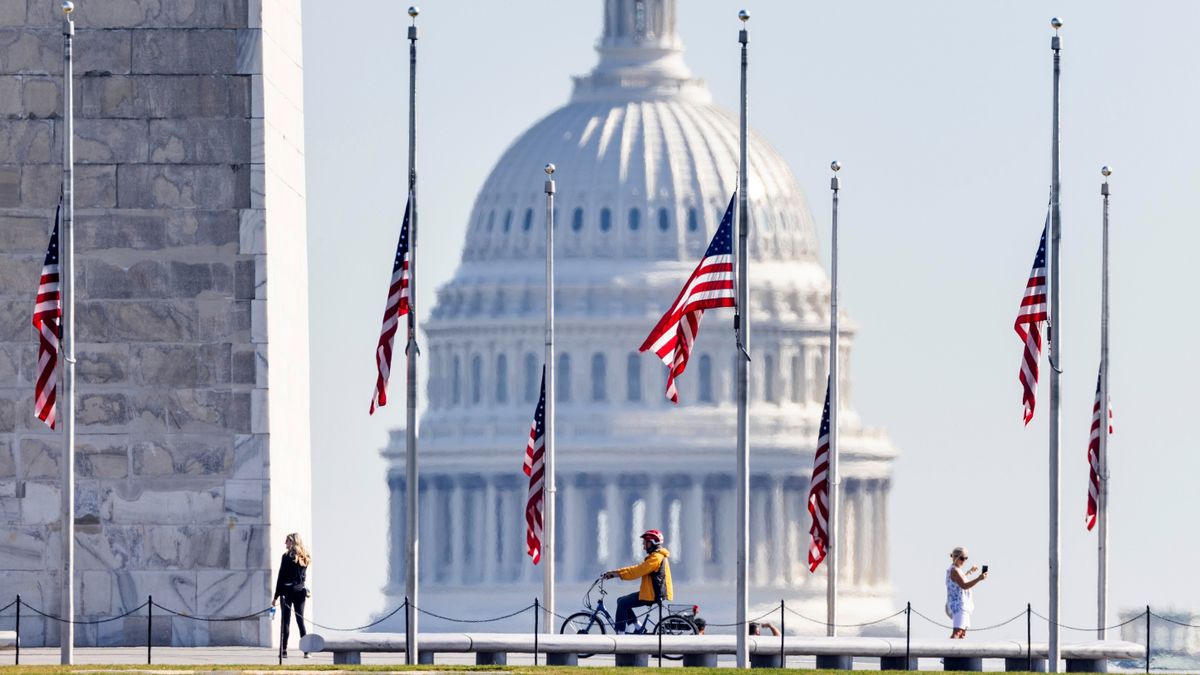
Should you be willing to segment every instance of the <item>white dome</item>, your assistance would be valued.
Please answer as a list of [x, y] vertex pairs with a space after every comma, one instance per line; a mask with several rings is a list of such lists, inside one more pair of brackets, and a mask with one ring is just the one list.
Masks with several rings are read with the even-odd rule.
[[[535, 124], [504, 152], [476, 198], [459, 269], [439, 293], [421, 345], [430, 373], [420, 430], [422, 530], [440, 533], [423, 577], [439, 599], [460, 598], [478, 605], [480, 584], [489, 584], [487, 602], [498, 610], [530, 594], [540, 574], [523, 557], [524, 476], [519, 472], [544, 356], [545, 163], [556, 164], [555, 217], [557, 398], [555, 428], [564, 597], [602, 570], [629, 562], [631, 528], [656, 526], [681, 548], [673, 572], [690, 599], [727, 603], [731, 577], [733, 454], [736, 424], [732, 311], [706, 312], [687, 372], [679, 379], [680, 405], [670, 405], [663, 396], [666, 366], [638, 347], [700, 259], [732, 196], [739, 170], [737, 117], [714, 105], [704, 84], [688, 73], [674, 28], [675, 0], [607, 0], [599, 66], [577, 81], [571, 101]], [[749, 138], [751, 385], [752, 511], [772, 518], [756, 520], [751, 578], [753, 602], [776, 603], [783, 596], [814, 604], [823, 597], [823, 575], [810, 575], [805, 564], [807, 488], [828, 372], [829, 280], [816, 255], [816, 237], [807, 201], [782, 157], [759, 136]], [[882, 611], [889, 590], [886, 563], [886, 504], [895, 452], [884, 433], [862, 427], [849, 402], [853, 325], [842, 319], [840, 439], [846, 522], [853, 553], [843, 557], [847, 616], [868, 617]], [[389, 449], [393, 512], [390, 596], [402, 594], [404, 432], [394, 432]]]

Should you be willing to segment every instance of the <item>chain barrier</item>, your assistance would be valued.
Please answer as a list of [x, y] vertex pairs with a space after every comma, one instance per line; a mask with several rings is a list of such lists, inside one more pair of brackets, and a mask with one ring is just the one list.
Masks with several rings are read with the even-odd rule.
[[[1152, 612], [1149, 614], [1154, 618], [1173, 624], [1184, 627], [1195, 628], [1200, 628], [1200, 625], [1183, 622]], [[1145, 616], [1144, 612], [1136, 616], [1121, 624], [1117, 624], [1120, 626], [1130, 623], [1134, 621], [1143, 619]]]
[[0, 607], [0, 613], [2, 613], [12, 607], [16, 605], [18, 601], [16, 599], [3, 607]]
[[[1077, 627], [1059, 623], [1055, 624], [1061, 628], [1082, 632], [1096, 632], [1100, 630], [1110, 630], [1115, 629], [1145, 618], [1145, 611], [1123, 622], [1110, 626], [1102, 627]], [[1033, 615], [1049, 623], [1056, 623], [1050, 621], [1049, 617], [1044, 616], [1036, 611], [1030, 610]], [[1152, 615], [1157, 617], [1159, 615]]]
[[831, 624], [826, 621], [810, 618], [791, 608], [785, 608], [789, 613], [816, 624], [823, 625], [827, 627], [831, 625], [840, 628], [846, 628], [863, 627], [878, 624], [904, 614], [907, 609], [902, 609], [892, 614], [882, 618], [862, 623], [846, 624]]
[[[972, 632], [978, 632], [996, 629], [1007, 625], [1025, 616], [1026, 612], [1022, 611], [1007, 620], [994, 624], [977, 628], [972, 626], [969, 630]], [[912, 613], [920, 617], [930, 623], [943, 628], [953, 630], [953, 626], [941, 623], [923, 614], [915, 609], [911, 609]]]
[[373, 627], [382, 623], [403, 610], [409, 604], [405, 602], [380, 618], [370, 623], [360, 626], [349, 628], [340, 628], [323, 625], [306, 617], [293, 607], [293, 610], [297, 617], [316, 627], [337, 632], [354, 632], [363, 630]]
[[231, 617], [206, 617], [196, 616], [181, 612], [172, 609], [161, 605], [156, 602], [150, 602], [154, 607], [162, 610], [172, 615], [196, 621], [209, 622], [225, 622], [246, 620], [256, 618], [271, 611], [271, 607], [268, 607], [247, 615]]
[[514, 617], [533, 609], [537, 606], [533, 603], [521, 609], [506, 615], [484, 619], [458, 619], [439, 615], [424, 609], [414, 606], [415, 610], [420, 613], [438, 619], [458, 623], [474, 624], [495, 622]]
[[20, 604], [29, 609], [35, 613], [45, 618], [62, 623], [77, 625], [95, 625], [118, 620], [128, 617], [149, 606], [150, 602], [146, 601], [140, 605], [120, 615], [101, 619], [91, 620], [72, 620], [49, 614], [42, 611], [24, 602]]
[[735, 627], [752, 623], [759, 623], [761, 620], [771, 616], [778, 612], [778, 608], [774, 608], [768, 612], [756, 618], [747, 620], [743, 622], [719, 623], [711, 622], [707, 622], [705, 626], [714, 627]]

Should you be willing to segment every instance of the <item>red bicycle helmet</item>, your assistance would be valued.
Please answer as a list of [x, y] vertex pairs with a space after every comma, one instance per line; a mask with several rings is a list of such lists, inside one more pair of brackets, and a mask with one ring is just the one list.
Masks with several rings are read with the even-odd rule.
[[656, 529], [646, 530], [641, 536], [641, 539], [648, 539], [657, 544], [662, 544], [664, 540], [662, 532]]

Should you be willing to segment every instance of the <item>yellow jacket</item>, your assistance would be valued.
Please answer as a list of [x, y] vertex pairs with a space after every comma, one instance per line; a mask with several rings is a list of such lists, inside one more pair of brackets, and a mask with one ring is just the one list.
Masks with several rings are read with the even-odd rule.
[[630, 581], [641, 577], [641, 583], [638, 596], [640, 600], [655, 602], [655, 598], [652, 575], [662, 567], [665, 592], [664, 602], [673, 599], [673, 593], [671, 575], [669, 563], [669, 552], [665, 547], [661, 547], [650, 554], [639, 564], [618, 569], [617, 573], [622, 580]]

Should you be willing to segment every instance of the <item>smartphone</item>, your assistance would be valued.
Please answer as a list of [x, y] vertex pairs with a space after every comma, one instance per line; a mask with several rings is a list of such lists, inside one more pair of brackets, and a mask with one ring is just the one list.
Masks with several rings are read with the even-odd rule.
[[988, 571], [988, 565], [986, 564], [985, 563], [982, 567], [982, 573], [986, 574]]

